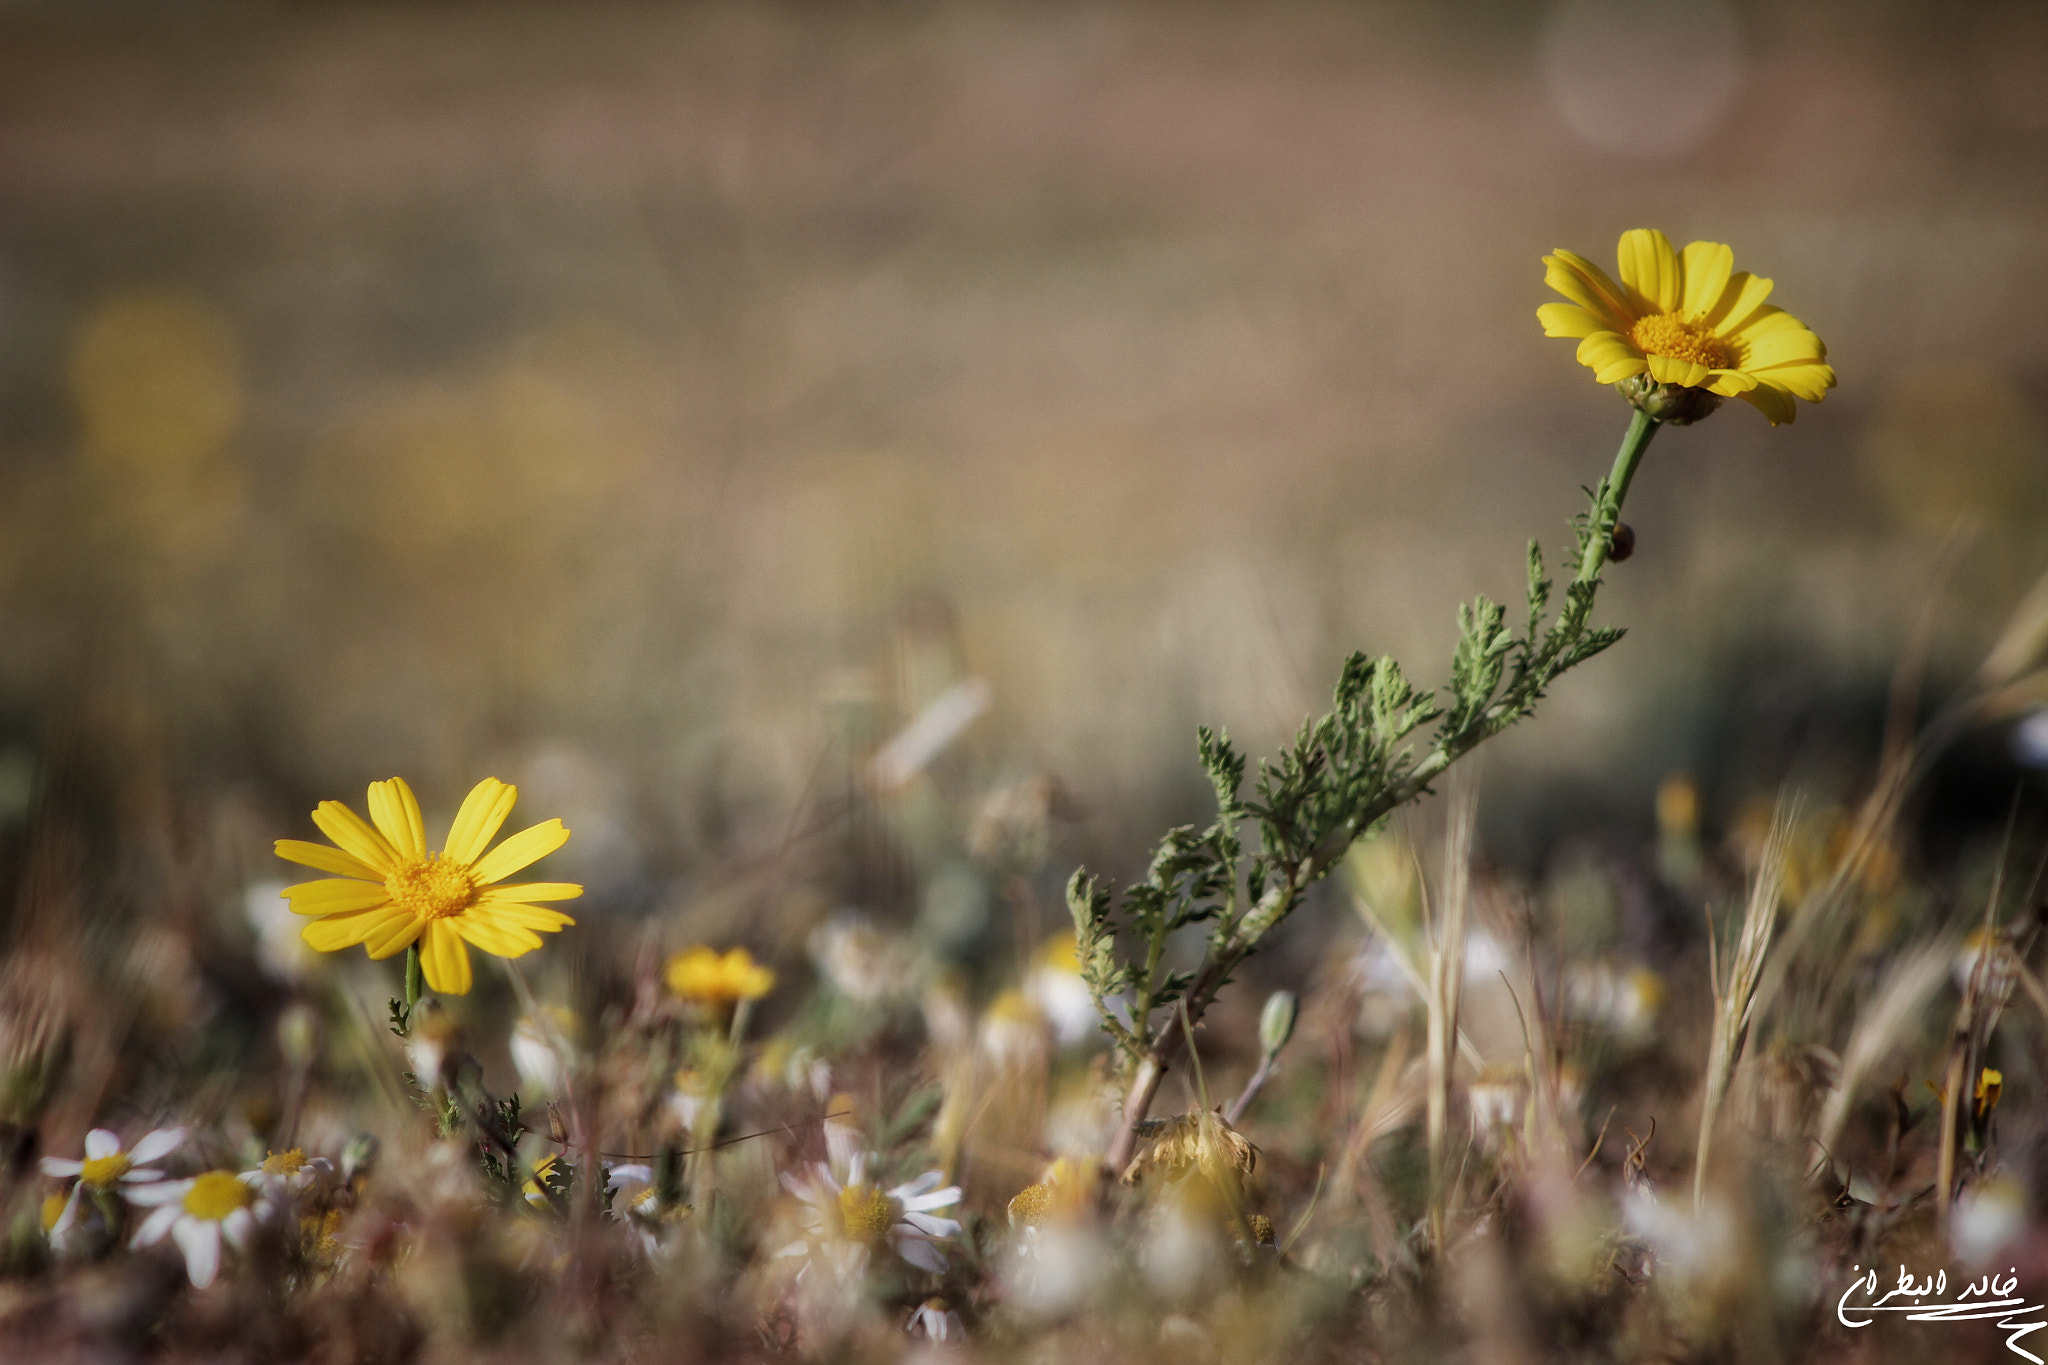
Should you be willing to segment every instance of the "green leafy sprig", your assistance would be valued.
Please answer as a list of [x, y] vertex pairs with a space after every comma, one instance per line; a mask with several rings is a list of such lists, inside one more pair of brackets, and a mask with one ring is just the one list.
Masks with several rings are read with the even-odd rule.
[[[1214, 789], [1218, 815], [1206, 828], [1179, 826], [1161, 838], [1145, 879], [1118, 894], [1082, 868], [1067, 885], [1082, 971], [1101, 1019], [1132, 1075], [1122, 1123], [1105, 1161], [1121, 1170], [1161, 1077], [1192, 1029], [1240, 964], [1360, 838], [1398, 809], [1431, 791], [1431, 783], [1462, 756], [1531, 713], [1555, 679], [1616, 643], [1623, 631], [1589, 624], [1630, 478], [1659, 423], [1637, 411], [1608, 478], [1587, 491], [1591, 506], [1574, 520], [1576, 573], [1551, 614], [1553, 586], [1537, 543], [1529, 544], [1526, 625], [1520, 634], [1508, 625], [1506, 607], [1483, 596], [1459, 608], [1460, 637], [1446, 686], [1433, 693], [1417, 692], [1392, 658], [1353, 653], [1342, 666], [1329, 713], [1307, 720], [1276, 760], [1262, 761], [1252, 796], [1243, 795], [1247, 762], [1220, 730], [1198, 729], [1198, 757]], [[1209, 925], [1203, 957], [1191, 970], [1168, 964], [1168, 944], [1178, 932], [1196, 923]], [[1431, 724], [1436, 728], [1419, 754], [1415, 736]], [[1256, 830], [1256, 848], [1245, 848], [1245, 826]]]

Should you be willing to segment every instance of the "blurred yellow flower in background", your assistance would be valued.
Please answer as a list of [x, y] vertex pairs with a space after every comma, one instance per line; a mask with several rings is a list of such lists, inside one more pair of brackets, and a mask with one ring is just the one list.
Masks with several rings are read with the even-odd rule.
[[369, 785], [370, 824], [339, 800], [322, 802], [311, 818], [337, 847], [290, 839], [276, 841], [277, 856], [341, 876], [294, 885], [282, 891], [296, 913], [321, 917], [302, 932], [306, 942], [324, 953], [363, 943], [372, 959], [387, 958], [418, 942], [427, 986], [443, 994], [466, 994], [473, 983], [467, 945], [510, 959], [542, 946], [537, 931], [554, 932], [575, 922], [570, 916], [536, 903], [580, 897], [583, 887], [568, 883], [497, 884], [565, 844], [570, 834], [558, 818], [527, 828], [485, 852], [516, 802], [516, 788], [490, 777], [475, 785], [457, 813], [441, 853], [427, 851], [421, 810], [408, 784], [397, 777]]
[[1545, 258], [1547, 285], [1571, 301], [1539, 306], [1538, 316], [1548, 336], [1581, 339], [1576, 357], [1605, 385], [1647, 374], [1656, 384], [1704, 390], [1719, 397], [1740, 397], [1757, 407], [1775, 425], [1795, 420], [1795, 397], [1817, 403], [1836, 382], [1823, 342], [1797, 318], [1766, 301], [1774, 282], [1734, 269], [1731, 247], [1697, 240], [1679, 252], [1661, 231], [1637, 228], [1624, 233], [1618, 246], [1619, 285], [1590, 261], [1562, 248]]
[[683, 998], [708, 1004], [721, 1005], [762, 998], [774, 987], [775, 975], [772, 970], [757, 963], [744, 947], [735, 947], [722, 955], [708, 946], [699, 945], [674, 954], [665, 965], [665, 979], [671, 990]]

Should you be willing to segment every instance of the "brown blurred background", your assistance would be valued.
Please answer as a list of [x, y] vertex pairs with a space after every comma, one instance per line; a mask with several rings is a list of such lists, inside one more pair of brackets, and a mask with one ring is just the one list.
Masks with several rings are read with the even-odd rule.
[[[971, 921], [970, 820], [994, 791], [1054, 793], [1053, 882], [1078, 858], [1128, 872], [1162, 822], [1201, 811], [1191, 728], [1208, 720], [1265, 751], [1317, 705], [1348, 648], [1393, 652], [1427, 681], [1449, 656], [1454, 603], [1479, 591], [1516, 601], [1526, 538], [1551, 549], [1612, 455], [1625, 410], [1536, 325], [1544, 252], [1565, 244], [1606, 263], [1625, 227], [1728, 241], [1830, 345], [1842, 388], [1776, 432], [1743, 404], [1657, 440], [1628, 512], [1641, 540], [1600, 609], [1632, 632], [1488, 759], [1487, 845], [1497, 858], [1538, 860], [1568, 826], [1611, 820], [1646, 829], [1659, 777], [1689, 766], [1724, 810], [1803, 766], [1852, 770], [1875, 749], [1889, 675], [1953, 536], [1967, 537], [1938, 614], [1935, 686], [1967, 671], [2048, 555], [2048, 10], [2035, 3], [1414, 3], [1366, 4], [8, 4], [0, 22], [0, 814], [17, 828], [51, 796], [227, 845], [254, 878], [313, 801], [401, 772], [443, 816], [486, 771], [521, 783], [531, 818], [561, 813], [577, 834], [554, 870], [594, 883], [593, 911], [687, 910], [719, 933], [763, 902], [717, 894], [801, 845], [813, 919], [832, 904]], [[882, 800], [856, 799], [876, 747], [954, 685], [979, 679], [989, 709]], [[1991, 734], [1972, 770], [1994, 815], [2022, 773]]]

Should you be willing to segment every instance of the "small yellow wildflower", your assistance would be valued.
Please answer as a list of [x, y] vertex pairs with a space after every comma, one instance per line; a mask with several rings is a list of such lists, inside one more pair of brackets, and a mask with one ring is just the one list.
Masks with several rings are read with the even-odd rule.
[[1577, 359], [1593, 370], [1597, 382], [1704, 391], [1693, 415], [1702, 415], [1723, 397], [1742, 397], [1777, 425], [1795, 420], [1795, 397], [1817, 403], [1837, 381], [1820, 339], [1794, 316], [1766, 302], [1774, 282], [1732, 269], [1733, 251], [1725, 244], [1697, 241], [1678, 251], [1659, 230], [1636, 229], [1623, 233], [1618, 247], [1619, 285], [1590, 261], [1562, 248], [1545, 258], [1547, 284], [1571, 302], [1542, 304], [1537, 313], [1549, 337], [1581, 338]]
[[556, 1178], [555, 1169], [558, 1159], [553, 1155], [547, 1155], [535, 1164], [530, 1178], [522, 1184], [522, 1193], [528, 1202], [537, 1207], [546, 1207], [552, 1202], [553, 1186]]
[[1987, 1067], [1981, 1070], [1975, 1089], [1974, 1117], [1981, 1123], [1998, 1104], [2003, 1082], [2002, 1071]]
[[744, 947], [735, 947], [722, 955], [710, 947], [699, 945], [677, 953], [667, 961], [664, 976], [669, 988], [682, 998], [714, 1005], [726, 1005], [741, 1000], [760, 999], [771, 990], [775, 982], [774, 971], [756, 962]]
[[339, 801], [324, 801], [311, 818], [338, 848], [291, 839], [276, 841], [277, 856], [341, 876], [289, 886], [283, 893], [296, 913], [321, 917], [302, 932], [306, 942], [324, 953], [363, 943], [372, 959], [385, 959], [418, 942], [426, 982], [435, 992], [467, 994], [473, 983], [467, 945], [510, 959], [542, 946], [537, 931], [554, 932], [575, 922], [570, 916], [536, 903], [580, 897], [583, 887], [567, 883], [498, 884], [504, 879], [564, 845], [570, 834], [558, 819], [527, 828], [485, 853], [516, 801], [516, 788], [489, 777], [478, 783], [461, 805], [440, 853], [428, 852], [420, 807], [406, 782], [395, 778], [369, 785], [370, 824]]

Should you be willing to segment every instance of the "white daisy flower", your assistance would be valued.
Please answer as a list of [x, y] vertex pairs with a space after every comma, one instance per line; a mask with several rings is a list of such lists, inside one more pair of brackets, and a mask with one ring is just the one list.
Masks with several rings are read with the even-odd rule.
[[189, 1279], [195, 1288], [206, 1288], [218, 1274], [223, 1239], [239, 1251], [247, 1242], [259, 1217], [266, 1217], [275, 1206], [274, 1201], [260, 1200], [252, 1180], [229, 1171], [213, 1170], [186, 1180], [164, 1181], [136, 1187], [128, 1196], [135, 1204], [156, 1206], [130, 1243], [135, 1247], [154, 1245], [170, 1234], [184, 1254]]
[[934, 1342], [963, 1341], [967, 1338], [964, 1325], [958, 1312], [948, 1309], [942, 1299], [929, 1297], [916, 1309], [906, 1325], [906, 1331], [912, 1337]]
[[659, 1251], [663, 1220], [655, 1171], [646, 1163], [630, 1162], [605, 1165], [606, 1186], [611, 1190], [610, 1215], [614, 1220], [624, 1224], [636, 1234], [646, 1252], [651, 1256]]
[[961, 1223], [934, 1213], [958, 1204], [961, 1192], [958, 1186], [940, 1187], [944, 1173], [934, 1170], [886, 1191], [866, 1181], [867, 1153], [853, 1155], [842, 1183], [828, 1164], [818, 1163], [807, 1180], [783, 1173], [782, 1184], [802, 1202], [801, 1214], [809, 1237], [781, 1249], [778, 1256], [804, 1255], [822, 1251], [841, 1272], [850, 1273], [864, 1266], [869, 1250], [885, 1241], [905, 1262], [932, 1273], [943, 1273], [948, 1262], [936, 1242], [959, 1234]]
[[270, 1153], [257, 1169], [242, 1173], [241, 1179], [263, 1193], [275, 1196], [296, 1196], [325, 1173], [332, 1171], [332, 1163], [324, 1157], [307, 1158], [302, 1149], [293, 1148], [286, 1151]]
[[163, 1180], [163, 1172], [146, 1165], [167, 1155], [181, 1145], [186, 1134], [183, 1128], [153, 1130], [138, 1141], [132, 1149], [123, 1151], [118, 1135], [109, 1129], [92, 1129], [85, 1138], [83, 1160], [44, 1157], [39, 1166], [46, 1176], [75, 1179], [61, 1214], [50, 1230], [51, 1241], [61, 1248], [76, 1222], [81, 1195], [88, 1191], [99, 1195], [117, 1190], [133, 1200], [136, 1187]]

